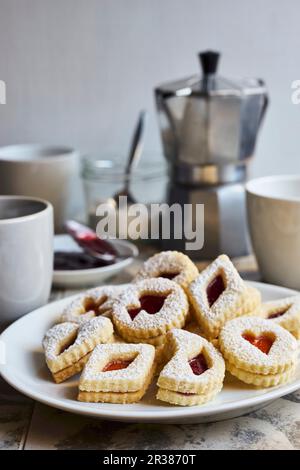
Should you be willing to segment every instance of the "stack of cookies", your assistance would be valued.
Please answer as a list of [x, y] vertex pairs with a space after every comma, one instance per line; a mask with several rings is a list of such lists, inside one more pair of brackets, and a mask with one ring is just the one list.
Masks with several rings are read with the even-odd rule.
[[294, 337], [286, 330], [272, 322], [256, 317], [246, 317], [233, 319], [223, 327], [220, 333], [219, 342], [220, 350], [225, 358], [227, 370], [232, 374], [244, 382], [263, 388], [277, 385], [287, 382], [294, 375], [297, 362], [298, 351], [297, 344]]
[[80, 372], [78, 400], [90, 402], [130, 403], [141, 400], [150, 384], [157, 376], [157, 400], [183, 406], [199, 405], [212, 400], [223, 387], [225, 369], [242, 381], [260, 387], [269, 387], [289, 381], [294, 375], [297, 359], [297, 342], [295, 337], [300, 337], [300, 300], [297, 296], [279, 301], [262, 304], [260, 292], [244, 282], [228, 257], [222, 254], [200, 273], [192, 261], [184, 254], [174, 251], [166, 251], [155, 255], [146, 261], [130, 285], [121, 287], [105, 286], [91, 289], [80, 295], [68, 305], [61, 315], [60, 321], [46, 333], [43, 343], [46, 361], [55, 382], [59, 383]]

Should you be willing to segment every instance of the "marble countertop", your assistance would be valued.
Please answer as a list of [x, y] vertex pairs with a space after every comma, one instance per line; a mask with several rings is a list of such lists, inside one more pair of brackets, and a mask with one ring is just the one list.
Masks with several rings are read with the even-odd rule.
[[[52, 450], [71, 449], [101, 449], [122, 450], [129, 449], [164, 450], [181, 449], [185, 450], [206, 449], [232, 449], [236, 450], [255, 449], [263, 450], [276, 449], [300, 449], [300, 391], [276, 400], [264, 408], [244, 416], [216, 423], [180, 425], [161, 424], [133, 424], [104, 421], [64, 412], [32, 401], [14, 390], [0, 378], [0, 450], [23, 449], [48, 449]], [[255, 264], [251, 258], [238, 260], [237, 267], [242, 271], [247, 271], [246, 277], [255, 277]], [[137, 268], [136, 264], [113, 280], [114, 284], [128, 281], [133, 271]], [[61, 290], [52, 292], [51, 300], [75, 293]]]

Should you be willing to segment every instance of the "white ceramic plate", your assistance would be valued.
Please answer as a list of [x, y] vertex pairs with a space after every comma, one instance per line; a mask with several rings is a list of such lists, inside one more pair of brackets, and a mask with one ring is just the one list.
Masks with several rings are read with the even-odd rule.
[[[206, 405], [190, 407], [169, 406], [155, 399], [155, 384], [150, 388], [142, 401], [136, 404], [127, 405], [83, 403], [76, 401], [78, 376], [58, 385], [53, 383], [45, 364], [41, 346], [41, 342], [45, 332], [56, 320], [63, 307], [71, 300], [67, 298], [53, 303], [34, 311], [15, 322], [1, 335], [0, 339], [3, 343], [6, 351], [6, 363], [0, 366], [0, 372], [6, 381], [20, 391], [36, 400], [57, 408], [76, 413], [101, 418], [121, 421], [142, 422], [165, 422], [186, 423], [215, 421], [242, 415], [265, 405], [275, 399], [292, 392], [300, 388], [300, 364], [293, 382], [279, 387], [257, 390], [228, 375], [223, 389], [216, 399]], [[295, 291], [270, 285], [250, 283], [260, 289], [265, 301], [295, 294]]]
[[[53, 276], [53, 285], [57, 287], [76, 288], [80, 288], [90, 286], [95, 286], [103, 283], [103, 281], [116, 274], [132, 263], [134, 257], [138, 256], [138, 248], [131, 242], [124, 240], [110, 240], [120, 254], [129, 252], [131, 256], [127, 258], [110, 265], [98, 268], [77, 270], [55, 270]], [[54, 250], [56, 251], [60, 250], [65, 251], [81, 251], [75, 241], [68, 235], [56, 235], [54, 238]]]

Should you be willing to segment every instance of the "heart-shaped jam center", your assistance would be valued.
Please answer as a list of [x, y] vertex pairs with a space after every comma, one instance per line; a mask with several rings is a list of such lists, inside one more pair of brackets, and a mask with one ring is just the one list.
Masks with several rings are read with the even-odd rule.
[[148, 314], [155, 314], [159, 312], [163, 306], [166, 298], [165, 296], [145, 295], [139, 299], [140, 305], [140, 307], [127, 310], [132, 320], [136, 317], [141, 310], [145, 310]]
[[208, 368], [208, 366], [205, 358], [203, 354], [201, 353], [195, 357], [190, 360], [189, 359], [189, 364], [194, 374], [198, 376], [205, 372]]
[[263, 353], [268, 354], [274, 341], [269, 336], [265, 335], [261, 335], [257, 337], [249, 333], [246, 333], [242, 335], [245, 340], [249, 342], [254, 346], [261, 350]]
[[225, 290], [225, 286], [224, 281], [222, 275], [217, 275], [208, 285], [206, 291], [207, 295], [207, 299], [210, 307], [213, 305], [223, 292]]
[[160, 273], [158, 277], [166, 278], [167, 279], [172, 280], [177, 276], [180, 274], [177, 272], [163, 272], [161, 273]]
[[287, 312], [288, 308], [287, 309], [271, 314], [268, 316], [268, 319], [273, 319], [279, 317], [283, 315]]
[[117, 360], [109, 362], [103, 369], [102, 372], [113, 371], [124, 369], [126, 369], [132, 362], [132, 360]]

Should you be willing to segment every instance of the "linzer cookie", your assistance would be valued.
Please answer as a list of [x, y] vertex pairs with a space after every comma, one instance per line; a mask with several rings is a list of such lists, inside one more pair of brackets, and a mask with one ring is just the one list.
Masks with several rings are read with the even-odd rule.
[[113, 326], [110, 320], [104, 317], [98, 317], [85, 322], [80, 325], [70, 322], [61, 323], [54, 326], [47, 332], [43, 340], [43, 346], [45, 353], [46, 362], [55, 382], [59, 383], [81, 371], [88, 359], [91, 352], [97, 344], [109, 342], [113, 336]]
[[78, 400], [88, 402], [129, 403], [133, 403], [139, 401], [144, 395], [153, 377], [155, 369], [155, 348], [147, 344], [110, 344], [108, 345], [100, 345], [96, 347], [84, 369], [80, 379]]
[[263, 318], [268, 319], [286, 329], [296, 337], [296, 339], [300, 339], [300, 297], [299, 295], [278, 300], [266, 302], [261, 305], [260, 314]]
[[294, 376], [297, 358], [297, 341], [288, 331], [271, 321], [258, 317], [251, 317], [234, 318], [222, 328], [219, 338], [219, 345], [226, 362], [226, 367], [232, 375], [247, 383], [260, 387], [269, 387], [284, 383], [290, 380]]
[[177, 327], [181, 328], [184, 324], [188, 311], [188, 301], [186, 295], [181, 287], [171, 280], [162, 278], [150, 278], [138, 282], [130, 286], [120, 294], [118, 298], [112, 305], [112, 316], [113, 322], [120, 336], [130, 342], [148, 342], [157, 345], [162, 344], [166, 332], [172, 328]]
[[111, 306], [115, 297], [121, 292], [122, 288], [113, 286], [101, 286], [86, 291], [82, 293], [71, 302], [64, 310], [61, 317], [61, 322], [74, 322], [78, 323], [89, 320], [96, 316], [103, 315], [108, 316], [111, 311]]
[[156, 254], [148, 259], [144, 264], [136, 276], [135, 281], [139, 281], [148, 278], [166, 278], [172, 280], [178, 284], [183, 288], [186, 289], [190, 282], [194, 280], [199, 273], [197, 268], [190, 258], [182, 253], [175, 251], [165, 251]]
[[229, 258], [225, 255], [221, 255], [204, 270], [199, 275], [188, 287], [188, 293], [189, 299], [194, 309], [194, 316], [204, 334], [209, 340], [217, 337], [222, 326], [230, 319], [253, 312], [257, 309], [261, 302], [260, 294], [258, 290], [252, 287], [248, 287], [241, 278]]
[[198, 405], [212, 400], [222, 389], [225, 371], [225, 364], [220, 352], [216, 350], [212, 344], [202, 337], [182, 330], [174, 329], [167, 333], [167, 339], [165, 347], [165, 354], [169, 357], [169, 361], [160, 373], [157, 384], [158, 388], [157, 398], [163, 401], [174, 404], [184, 406]]

